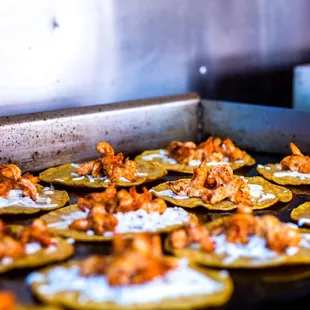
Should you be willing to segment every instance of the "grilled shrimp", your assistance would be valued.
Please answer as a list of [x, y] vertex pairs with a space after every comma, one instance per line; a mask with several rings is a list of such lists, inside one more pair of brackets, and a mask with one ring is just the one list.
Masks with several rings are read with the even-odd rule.
[[107, 156], [114, 156], [115, 152], [113, 148], [109, 143], [105, 142], [99, 142], [97, 145], [97, 151], [101, 154]]
[[21, 171], [19, 167], [13, 164], [7, 164], [3, 165], [0, 165], [0, 175], [1, 175], [6, 178], [16, 181], [21, 178]]

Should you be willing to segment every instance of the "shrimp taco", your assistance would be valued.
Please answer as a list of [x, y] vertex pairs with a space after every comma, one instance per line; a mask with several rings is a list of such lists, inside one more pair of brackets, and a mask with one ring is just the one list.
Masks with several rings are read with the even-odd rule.
[[165, 242], [165, 246], [166, 250], [178, 256], [188, 258], [190, 261], [212, 267], [229, 268], [263, 268], [287, 265], [297, 265], [310, 264], [310, 240], [308, 235], [301, 233], [295, 225], [282, 223], [274, 215], [253, 216], [251, 207], [244, 205], [239, 205], [237, 213], [229, 216], [220, 218], [208, 223], [204, 226], [200, 225], [196, 222], [188, 224], [181, 228], [170, 233]]
[[153, 195], [144, 188], [142, 193], [138, 193], [134, 186], [127, 191], [126, 189], [117, 190], [112, 184], [105, 191], [100, 193], [93, 193], [89, 194], [83, 198], [78, 199], [77, 205], [72, 205], [47, 214], [42, 217], [47, 224], [50, 233], [66, 237], [70, 237], [80, 241], [105, 241], [113, 239], [115, 233], [122, 234], [128, 238], [137, 233], [144, 232], [168, 232], [183, 225], [185, 223], [189, 221], [192, 216], [182, 208], [176, 207], [168, 208], [164, 200], [160, 198], [153, 199]]
[[83, 261], [76, 261], [49, 268], [30, 274], [27, 280], [35, 296], [44, 302], [62, 305], [71, 309], [160, 309], [194, 308], [210, 306], [219, 306], [224, 304], [230, 299], [233, 289], [233, 283], [227, 271], [217, 271], [200, 268], [184, 260], [163, 256], [160, 237], [147, 234], [139, 234], [135, 239], [127, 240], [117, 235], [113, 242], [113, 254], [109, 256], [92, 256]]
[[35, 219], [29, 227], [15, 226], [6, 226], [0, 219], [0, 273], [15, 269], [35, 267], [65, 260], [73, 254], [73, 246], [64, 240], [57, 238], [52, 238], [48, 232], [46, 224], [42, 219]]
[[290, 215], [291, 219], [297, 222], [299, 227], [305, 227], [300, 229], [304, 232], [310, 232], [310, 202], [306, 202], [293, 209]]
[[187, 142], [173, 141], [168, 145], [167, 149], [150, 150], [143, 152], [134, 159], [139, 160], [157, 162], [161, 164], [169, 171], [175, 171], [185, 173], [193, 173], [194, 169], [198, 167], [203, 160], [207, 160], [207, 165], [211, 167], [217, 165], [226, 163], [230, 165], [233, 170], [239, 169], [244, 166], [251, 166], [255, 164], [255, 160], [248, 154], [239, 148], [228, 138], [222, 141], [219, 137], [215, 138], [211, 136], [205, 142], [201, 143], [197, 146], [194, 142]]
[[293, 154], [288, 156], [282, 159], [280, 163], [276, 164], [258, 165], [257, 170], [263, 177], [276, 183], [282, 185], [310, 185], [310, 157], [303, 154], [299, 149], [294, 143], [290, 143], [290, 147]]
[[39, 176], [42, 181], [76, 187], [105, 188], [110, 184], [117, 186], [127, 187], [139, 185], [148, 182], [153, 181], [167, 174], [167, 170], [163, 166], [158, 163], [133, 160], [124, 157], [122, 153], [115, 154], [115, 152], [111, 145], [106, 142], [99, 142], [97, 145], [97, 150], [102, 156], [101, 158], [87, 162], [78, 164], [74, 163], [70, 163], [56, 167], [50, 168], [42, 172]]
[[192, 208], [202, 206], [211, 210], [218, 210], [227, 211], [236, 209], [238, 203], [245, 202], [252, 206], [253, 210], [259, 210], [267, 208], [279, 202], [289, 202], [292, 198], [292, 193], [287, 189], [273, 184], [260, 177], [242, 177], [234, 175], [233, 171], [229, 165], [216, 166], [209, 168], [205, 160], [195, 169], [191, 179], [182, 179], [175, 181], [171, 181], [160, 184], [151, 189], [155, 196], [162, 198], [175, 205], [187, 208]]
[[9, 164], [5, 165], [0, 165], [0, 215], [5, 214], [29, 214], [36, 213], [42, 210], [49, 211], [62, 207], [69, 201], [69, 197], [66, 191], [61, 191], [55, 190], [51, 187], [44, 187], [38, 184], [39, 178], [27, 173], [22, 175], [20, 168], [13, 164]]

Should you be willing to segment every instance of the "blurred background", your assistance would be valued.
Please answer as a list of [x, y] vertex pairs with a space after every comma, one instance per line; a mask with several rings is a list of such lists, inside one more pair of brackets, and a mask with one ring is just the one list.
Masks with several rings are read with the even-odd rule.
[[0, 2], [0, 115], [8, 115], [89, 105], [191, 92], [197, 92], [204, 98], [286, 107], [306, 110], [310, 104], [310, 73], [307, 65], [310, 61], [310, 0], [304, 0], [146, 0], [13, 0]]

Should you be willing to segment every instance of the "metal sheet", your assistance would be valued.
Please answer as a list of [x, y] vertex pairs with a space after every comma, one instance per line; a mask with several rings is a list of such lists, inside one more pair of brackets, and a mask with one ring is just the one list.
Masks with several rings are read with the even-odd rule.
[[128, 102], [116, 104], [95, 106], [83, 108], [68, 109], [10, 117], [0, 117], [0, 134], [1, 138], [0, 163], [13, 162], [19, 165], [24, 169], [34, 171], [65, 163], [86, 160], [97, 156], [96, 145], [98, 141], [109, 141], [118, 151], [127, 152], [138, 152], [148, 148], [150, 149], [166, 146], [172, 139], [187, 140], [197, 140], [197, 134], [199, 97], [194, 94], [176, 96]]
[[285, 154], [289, 152], [289, 144], [291, 141], [295, 143], [305, 152], [310, 153], [310, 141], [309, 137], [310, 127], [310, 112], [297, 111], [293, 109], [279, 108], [237, 103], [233, 102], [226, 102], [207, 100], [202, 100], [203, 114], [203, 132], [205, 137], [209, 134], [224, 137], [229, 137], [234, 140], [237, 144], [246, 149], [259, 152], [280, 153]]
[[294, 109], [299, 110], [310, 111], [310, 67], [309, 63], [304, 65], [296, 66], [294, 69], [293, 90], [293, 105]]
[[197, 91], [201, 96], [221, 100], [258, 103], [270, 105], [290, 106], [292, 99], [292, 66], [310, 61], [310, 36], [305, 34], [305, 30], [310, 28], [310, 1], [306, 0], [168, 0], [100, 0], [34, 1], [14, 0], [15, 11], [11, 9], [12, 2], [0, 1], [0, 68], [0, 115], [8, 115], [130, 100]]

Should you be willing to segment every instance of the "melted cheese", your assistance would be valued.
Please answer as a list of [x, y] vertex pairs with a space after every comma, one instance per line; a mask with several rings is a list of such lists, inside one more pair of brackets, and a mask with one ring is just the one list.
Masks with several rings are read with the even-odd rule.
[[[166, 275], [158, 277], [148, 282], [143, 284], [120, 286], [110, 286], [103, 275], [84, 277], [80, 276], [79, 271], [79, 267], [75, 266], [70, 268], [57, 267], [49, 271], [46, 276], [37, 272], [30, 274], [26, 280], [28, 284], [39, 283], [39, 291], [43, 294], [53, 294], [66, 291], [73, 291], [81, 293], [80, 302], [94, 301], [92, 302], [103, 302], [110, 301], [122, 305], [127, 305], [147, 303], [159, 303], [164, 299], [180, 298], [183, 296], [189, 296], [206, 294], [210, 294], [222, 291], [224, 289], [223, 284], [217, 282], [205, 275], [195, 270], [188, 267], [187, 263], [184, 259], [181, 265], [177, 268], [168, 272]], [[228, 277], [228, 273], [221, 273], [222, 278]]]
[[[155, 212], [148, 213], [142, 209], [135, 211], [128, 212], [124, 213], [119, 212], [115, 214], [115, 215], [118, 220], [118, 224], [115, 230], [116, 233], [128, 233], [145, 232], [147, 231], [152, 232], [168, 227], [185, 223], [189, 221], [189, 214], [182, 208], [175, 207], [173, 208], [169, 208], [162, 214]], [[59, 229], [65, 229], [75, 220], [81, 218], [87, 218], [88, 212], [77, 211], [70, 214], [71, 215], [62, 216], [62, 221], [54, 223], [48, 224], [48, 227], [51, 227]], [[88, 235], [92, 235], [95, 233], [91, 230], [86, 232]], [[111, 232], [106, 232], [103, 236], [111, 236]]]
[[[0, 197], [0, 208], [3, 208], [15, 205], [16, 206], [28, 207], [43, 208], [48, 208], [57, 206], [57, 204], [50, 204], [51, 202], [51, 198], [47, 197], [42, 197], [37, 194], [37, 199], [38, 200], [34, 201], [29, 197], [24, 197], [22, 193], [22, 190], [11, 190], [6, 198]], [[53, 194], [53, 191], [47, 190], [47, 187], [46, 190], [42, 192], [46, 195]]]
[[250, 190], [250, 194], [252, 198], [252, 201], [264, 202], [263, 201], [275, 199], [276, 197], [274, 194], [270, 193], [265, 193], [262, 186], [258, 184], [249, 184]]
[[[250, 190], [250, 195], [252, 196], [252, 200], [261, 202], [264, 201], [276, 198], [276, 196], [275, 195], [270, 193], [266, 193], [263, 191], [263, 187], [257, 184], [249, 184]], [[170, 190], [166, 190], [157, 192], [152, 189], [151, 188], [150, 192], [155, 192], [160, 196], [165, 197], [169, 197], [174, 199], [179, 200], [189, 199], [191, 197], [175, 194], [174, 192]]]
[[160, 196], [164, 197], [168, 197], [178, 200], [190, 199], [189, 198], [188, 196], [183, 196], [175, 194], [172, 190], [165, 190], [157, 192], [152, 189], [148, 191], [153, 192], [159, 195]]
[[310, 179], [310, 174], [301, 173], [296, 171], [282, 171], [278, 172], [275, 172], [273, 175], [276, 177], [280, 177], [278, 178], [285, 177], [293, 177], [301, 179], [301, 180]]
[[298, 226], [300, 226], [300, 227], [304, 225], [304, 224], [309, 225], [310, 225], [310, 219], [308, 218], [300, 218], [298, 221]]
[[158, 153], [146, 155], [142, 157], [142, 160], [149, 161], [151, 161], [157, 158], [162, 159], [162, 161], [163, 161], [170, 164], [177, 164], [177, 161], [175, 159], [167, 157], [168, 153], [168, 152], [162, 149], [158, 151], [160, 152]]
[[[228, 256], [224, 259], [224, 263], [228, 264], [242, 257], [249, 258], [257, 260], [258, 265], [260, 260], [272, 260], [278, 258], [279, 256], [277, 253], [267, 248], [265, 239], [257, 236], [250, 236], [248, 244], [238, 244], [227, 242], [225, 234], [220, 234], [222, 235], [212, 237], [216, 245], [215, 253], [219, 255], [225, 254]], [[292, 256], [296, 254], [299, 250], [299, 248], [293, 247], [288, 247], [285, 254]]]

